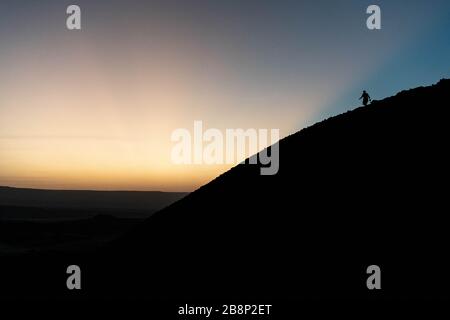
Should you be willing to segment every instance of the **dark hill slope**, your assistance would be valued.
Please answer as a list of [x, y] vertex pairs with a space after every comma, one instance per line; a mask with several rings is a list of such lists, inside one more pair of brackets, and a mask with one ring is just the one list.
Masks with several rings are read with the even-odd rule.
[[[114, 253], [127, 252], [130, 264], [147, 274], [154, 288], [162, 287], [171, 294], [194, 291], [201, 296], [207, 292], [219, 294], [285, 296], [334, 294], [345, 288], [350, 295], [369, 292], [365, 286], [367, 265], [378, 264], [383, 268], [387, 295], [439, 294], [438, 286], [444, 286], [442, 280], [432, 278], [440, 269], [448, 266], [445, 262], [449, 243], [448, 204], [448, 148], [450, 80], [441, 80], [438, 84], [401, 92], [394, 96], [326, 120], [290, 136], [280, 141], [280, 170], [276, 176], [261, 176], [257, 165], [239, 165], [180, 201], [157, 213], [131, 234], [113, 246]], [[415, 271], [422, 276], [415, 280]], [[434, 290], [419, 291], [426, 288]]]

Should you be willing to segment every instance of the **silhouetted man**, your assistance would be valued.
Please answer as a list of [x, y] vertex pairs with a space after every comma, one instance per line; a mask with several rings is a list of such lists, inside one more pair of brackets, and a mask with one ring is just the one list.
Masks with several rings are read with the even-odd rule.
[[363, 99], [363, 103], [365, 107], [371, 99], [368, 93], [364, 90], [360, 98], [358, 99], [361, 100], [359, 99]]

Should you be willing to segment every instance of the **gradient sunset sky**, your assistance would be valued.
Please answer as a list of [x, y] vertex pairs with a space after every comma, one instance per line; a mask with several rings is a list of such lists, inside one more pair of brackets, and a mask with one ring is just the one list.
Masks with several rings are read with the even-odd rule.
[[[432, 84], [450, 75], [450, 0], [390, 1], [198, 0], [163, 1], [107, 0], [37, 1], [1, 0], [0, 5], [0, 185], [60, 189], [191, 191], [227, 170], [230, 166], [208, 165], [172, 165], [170, 155], [173, 144], [170, 139], [172, 131], [178, 128], [193, 129], [193, 120], [202, 120], [206, 128], [279, 128], [283, 137], [324, 118], [356, 107], [362, 90], [366, 89], [374, 99], [380, 99], [406, 88]], [[382, 30], [372, 32], [366, 28], [366, 7], [377, 3], [382, 9]], [[66, 30], [66, 7], [75, 3], [82, 8], [82, 31]], [[280, 149], [280, 168], [283, 161]]]

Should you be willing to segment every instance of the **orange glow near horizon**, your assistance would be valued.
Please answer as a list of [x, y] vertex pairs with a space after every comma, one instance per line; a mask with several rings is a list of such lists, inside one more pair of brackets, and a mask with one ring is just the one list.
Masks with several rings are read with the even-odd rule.
[[[194, 120], [202, 120], [206, 126], [222, 129], [231, 128], [281, 128], [281, 133], [294, 131], [299, 118], [308, 119], [310, 115], [306, 108], [298, 106], [300, 99], [298, 95], [246, 93], [236, 92], [231, 84], [235, 76], [232, 65], [228, 66], [219, 63], [211, 66], [213, 74], [206, 79], [194, 68], [199, 62], [185, 53], [181, 56], [173, 55], [167, 61], [155, 52], [140, 56], [127, 55], [126, 63], [119, 61], [112, 67], [101, 68], [102, 57], [88, 46], [66, 49], [53, 56], [35, 49], [31, 43], [22, 54], [10, 57], [9, 67], [4, 72], [11, 81], [2, 85], [2, 107], [0, 111], [0, 185], [38, 188], [67, 189], [136, 190], [192, 191], [229, 169], [232, 165], [173, 165], [169, 154], [174, 143], [170, 140], [172, 131], [178, 128], [185, 128], [192, 131]], [[281, 113], [270, 105], [291, 109], [290, 113]], [[301, 101], [312, 103], [315, 97], [303, 95]]]
[[[2, 106], [0, 110], [0, 185], [56, 189], [137, 190], [192, 191], [229, 169], [232, 165], [173, 165], [169, 154], [174, 143], [170, 140], [172, 131], [178, 128], [185, 128], [192, 132], [194, 120], [201, 120], [209, 128], [251, 128], [280, 129], [281, 137], [296, 131], [299, 123], [306, 123], [320, 111], [318, 107], [330, 99], [334, 91], [317, 92], [305, 84], [300, 90], [297, 86], [268, 91], [264, 84], [256, 86], [254, 82], [244, 91], [234, 83], [240, 76], [239, 70], [222, 54], [197, 58], [196, 52], [166, 55], [160, 52], [138, 53], [121, 53], [121, 60], [114, 60], [105, 65], [104, 56], [88, 44], [62, 49], [56, 54], [42, 51], [30, 44], [16, 56], [12, 56], [4, 72], [11, 81], [2, 85]], [[208, 64], [208, 58], [212, 61], [208, 68], [208, 75], [203, 74], [202, 63]], [[335, 90], [339, 88], [337, 78]]]

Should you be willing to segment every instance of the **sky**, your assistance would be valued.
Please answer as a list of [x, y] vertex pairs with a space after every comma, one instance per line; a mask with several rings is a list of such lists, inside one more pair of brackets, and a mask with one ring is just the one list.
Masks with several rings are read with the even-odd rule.
[[[280, 129], [281, 138], [316, 122], [359, 106], [358, 98], [364, 88], [375, 99], [381, 99], [404, 89], [436, 83], [440, 78], [450, 78], [450, 2], [446, 0], [374, 1], [226, 0], [175, 0], [153, 1], [119, 0], [58, 0], [48, 1], [1, 0], [0, 8], [0, 185], [59, 189], [192, 191], [229, 169], [231, 165], [175, 165], [171, 160], [171, 133], [178, 128], [193, 130], [194, 120], [201, 120], [206, 128], [249, 128]], [[66, 9], [72, 3], [81, 7], [82, 30], [66, 29]], [[381, 30], [368, 30], [366, 8], [373, 3], [381, 7]]]

